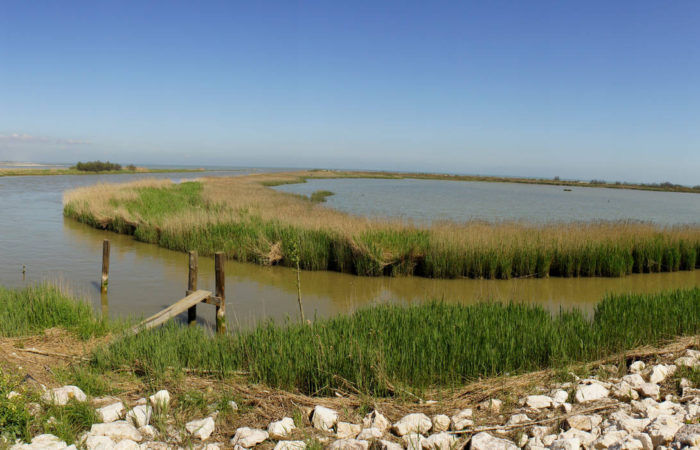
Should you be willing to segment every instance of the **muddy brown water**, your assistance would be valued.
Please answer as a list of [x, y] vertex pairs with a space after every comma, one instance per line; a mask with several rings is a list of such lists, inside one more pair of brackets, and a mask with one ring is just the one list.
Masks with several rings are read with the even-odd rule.
[[[62, 217], [62, 192], [74, 187], [102, 182], [118, 182], [147, 177], [171, 178], [177, 180], [201, 177], [201, 173], [142, 175], [53, 176], [7, 177], [0, 179], [0, 286], [19, 287], [43, 281], [57, 282], [92, 302], [95, 308], [113, 316], [148, 316], [182, 298], [187, 284], [187, 255], [136, 241], [131, 237], [95, 229]], [[359, 307], [382, 302], [416, 303], [430, 299], [469, 303], [481, 301], [520, 301], [539, 304], [554, 312], [562, 308], [577, 307], [591, 311], [599, 300], [608, 293], [653, 292], [670, 289], [700, 286], [700, 271], [637, 275], [620, 278], [566, 278], [499, 280], [439, 280], [414, 277], [398, 278], [368, 278], [330, 272], [301, 272], [302, 294], [306, 317], [323, 317], [349, 312]], [[263, 318], [297, 320], [296, 274], [288, 268], [270, 267], [226, 261], [227, 314], [230, 328], [245, 327]], [[109, 294], [101, 296], [99, 290], [102, 244], [103, 239], [111, 239], [111, 252]], [[214, 290], [213, 258], [200, 257], [199, 288]], [[213, 321], [213, 306], [201, 304], [198, 308], [199, 321], [210, 326]], [[235, 175], [249, 171], [234, 172], [211, 172], [206, 175]]]

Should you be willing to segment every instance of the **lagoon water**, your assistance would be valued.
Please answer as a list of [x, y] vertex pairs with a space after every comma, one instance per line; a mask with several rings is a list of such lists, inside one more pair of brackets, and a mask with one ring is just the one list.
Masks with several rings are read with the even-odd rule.
[[513, 183], [477, 182], [407, 179], [313, 179], [301, 184], [284, 185], [274, 188], [281, 191], [307, 195], [319, 190], [328, 190], [336, 194], [327, 198], [327, 206], [355, 214], [376, 217], [390, 217], [422, 223], [445, 220], [461, 222], [472, 220], [499, 221], [524, 221], [537, 223], [606, 220], [630, 220], [654, 222], [661, 225], [700, 224], [700, 194], [585, 187], [570, 187]]
[[[130, 237], [95, 229], [62, 217], [62, 193], [70, 188], [102, 182], [124, 182], [139, 178], [154, 177], [181, 180], [202, 177], [202, 173], [169, 173], [164, 174], [0, 177], [0, 286], [19, 287], [43, 281], [59, 282], [90, 301], [97, 309], [113, 316], [150, 315], [184, 296], [187, 280], [187, 258], [185, 254], [138, 242]], [[622, 278], [565, 278], [505, 280], [438, 280], [419, 278], [368, 278], [330, 272], [302, 272], [301, 289], [307, 317], [345, 313], [362, 306], [378, 302], [418, 302], [431, 299], [459, 302], [510, 300], [537, 303], [553, 311], [574, 306], [590, 311], [606, 293], [651, 292], [675, 288], [700, 286], [700, 271], [635, 275]], [[226, 265], [227, 312], [231, 330], [269, 316], [280, 321], [287, 317], [297, 318], [296, 275], [288, 268], [259, 266], [228, 261]], [[372, 214], [401, 210], [401, 217], [419, 214], [415, 208], [401, 207], [398, 193], [382, 197], [382, 207], [371, 194], [378, 187], [363, 180], [338, 180], [350, 187], [345, 191], [333, 179], [320, 184], [292, 185], [284, 188], [328, 188], [339, 193], [329, 199], [329, 205], [351, 210], [348, 205], [355, 205], [353, 212]], [[699, 195], [689, 198], [687, 194], [663, 194], [658, 201], [660, 193], [616, 191], [609, 195], [647, 196], [657, 221], [666, 216], [666, 223], [674, 223], [671, 205], [676, 205], [676, 216], [684, 221], [697, 220]], [[101, 296], [99, 292], [102, 239], [111, 239], [110, 283], [108, 296]], [[200, 257], [199, 288], [214, 290], [213, 259]], [[213, 323], [213, 306], [201, 305], [198, 309], [200, 321], [209, 324]], [[209, 172], [204, 175], [228, 176], [250, 172], [242, 170], [237, 172]], [[420, 190], [409, 187], [407, 191], [413, 200], [420, 198]], [[508, 189], [534, 192], [531, 186], [516, 185]], [[432, 211], [434, 201], [420, 200], [427, 211]], [[366, 193], [358, 199], [353, 199], [352, 188]], [[459, 182], [448, 185], [456, 189], [465, 189]], [[399, 183], [390, 188], [399, 191], [403, 184]], [[22, 275], [22, 266], [26, 266], [26, 275]], [[397, 180], [409, 185], [411, 180]], [[598, 190], [590, 195], [603, 195]], [[440, 218], [456, 218], [445, 215]]]

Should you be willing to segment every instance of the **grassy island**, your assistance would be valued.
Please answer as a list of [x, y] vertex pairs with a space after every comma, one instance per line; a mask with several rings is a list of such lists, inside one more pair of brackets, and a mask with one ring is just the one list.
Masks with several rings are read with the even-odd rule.
[[295, 265], [293, 247], [298, 247], [301, 268], [311, 270], [330, 270], [368, 276], [389, 276], [412, 275], [440, 278], [470, 277], [482, 278], [602, 276], [617, 277], [633, 273], [660, 272], [695, 269], [700, 264], [700, 227], [660, 227], [646, 223], [604, 222], [537, 225], [520, 223], [448, 222], [421, 227], [404, 222], [363, 218], [327, 208], [307, 197], [275, 191], [268, 186], [297, 182], [305, 177], [336, 177], [336, 172], [298, 172], [283, 174], [262, 174], [225, 178], [211, 178], [177, 184], [167, 180], [151, 180], [122, 184], [104, 184], [68, 191], [64, 197], [64, 215], [93, 226], [131, 235], [140, 240], [178, 251], [197, 250], [205, 256], [221, 250], [236, 260], [265, 264]]

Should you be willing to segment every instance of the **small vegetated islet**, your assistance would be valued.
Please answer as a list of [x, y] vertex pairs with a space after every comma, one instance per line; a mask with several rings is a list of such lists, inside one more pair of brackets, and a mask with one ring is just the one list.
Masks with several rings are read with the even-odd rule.
[[427, 228], [407, 223], [357, 217], [327, 208], [307, 198], [274, 191], [267, 186], [299, 181], [299, 177], [279, 175], [211, 179], [177, 184], [166, 181], [146, 181], [120, 185], [98, 185], [68, 192], [64, 199], [64, 215], [94, 226], [133, 235], [136, 239], [180, 251], [197, 250], [204, 256], [223, 250], [228, 256], [244, 262], [293, 266], [292, 247], [298, 243], [301, 269], [330, 270], [366, 276], [397, 276], [412, 275], [437, 278], [484, 278], [605, 276], [618, 277], [633, 273], [667, 272], [694, 269], [700, 266], [700, 226], [661, 227], [646, 223], [622, 222], [569, 223], [541, 225], [518, 223], [439, 223]]

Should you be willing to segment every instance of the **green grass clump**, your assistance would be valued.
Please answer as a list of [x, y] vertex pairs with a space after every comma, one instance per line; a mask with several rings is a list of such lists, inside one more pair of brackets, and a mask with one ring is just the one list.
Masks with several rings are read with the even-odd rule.
[[91, 363], [92, 369], [100, 371], [130, 367], [153, 380], [164, 379], [184, 368], [214, 371], [224, 377], [235, 371], [247, 371], [251, 380], [282, 388], [297, 389], [305, 393], [328, 393], [348, 382], [361, 391], [374, 395], [387, 395], [396, 386], [408, 386], [419, 389], [435, 386], [453, 386], [481, 377], [558, 367], [575, 362], [593, 361], [612, 353], [700, 332], [700, 288], [650, 295], [626, 295], [608, 296], [599, 303], [591, 317], [576, 309], [553, 314], [538, 306], [523, 304], [484, 303], [472, 305], [451, 304], [436, 302], [413, 306], [379, 305], [359, 310], [350, 315], [315, 321], [312, 325], [292, 323], [281, 325], [268, 321], [252, 329], [227, 336], [210, 336], [199, 328], [185, 328], [172, 324], [134, 336], [125, 337], [95, 351]]
[[74, 299], [64, 294], [56, 287], [46, 284], [42, 284], [22, 289], [8, 289], [0, 286], [0, 336], [21, 336], [35, 334], [52, 327], [62, 327], [74, 333], [81, 338], [86, 339], [93, 336], [105, 335], [110, 326], [107, 321], [96, 317], [91, 306], [86, 302]]
[[2, 445], [2, 438], [6, 439], [10, 442], [14, 442], [15, 439], [25, 439], [29, 437], [31, 417], [26, 405], [26, 401], [20, 397], [8, 398], [8, 394], [16, 388], [17, 383], [15, 379], [0, 370], [0, 448]]
[[335, 195], [335, 193], [331, 191], [325, 190], [320, 190], [313, 192], [310, 197], [310, 200], [315, 203], [318, 203], [325, 202], [327, 197]]

